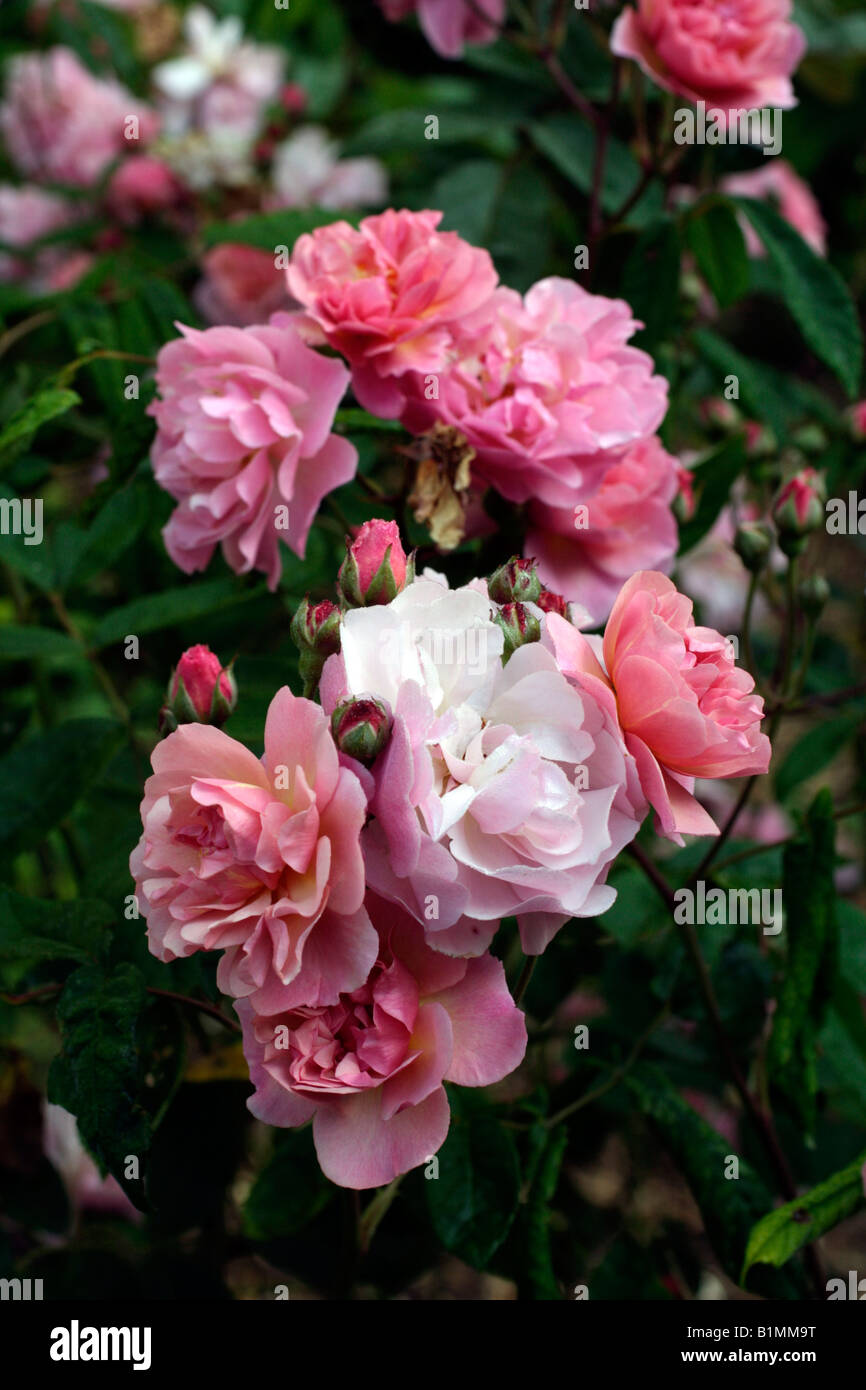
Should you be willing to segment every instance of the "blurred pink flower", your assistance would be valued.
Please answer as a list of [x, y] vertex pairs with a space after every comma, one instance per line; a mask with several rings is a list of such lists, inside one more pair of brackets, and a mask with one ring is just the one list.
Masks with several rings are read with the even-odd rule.
[[96, 1163], [82, 1144], [75, 1117], [62, 1107], [46, 1102], [43, 1109], [43, 1144], [46, 1157], [62, 1178], [71, 1205], [74, 1209], [113, 1215], [136, 1222], [141, 1220], [141, 1216], [113, 1176], [102, 1177]]
[[710, 109], [732, 110], [769, 107], [787, 109], [797, 104], [790, 78], [807, 48], [804, 34], [791, 20], [791, 0], [660, 0], [637, 0], [637, 9], [627, 6], [616, 20], [611, 36], [611, 49], [617, 56], [633, 59], [660, 86], [690, 101], [704, 100]]
[[44, 53], [18, 54], [8, 65], [5, 99], [0, 107], [0, 128], [10, 156], [18, 169], [31, 178], [86, 187], [94, 185], [114, 158], [140, 147], [156, 134], [157, 118], [146, 105], [111, 78], [97, 78], [85, 68], [72, 50], [57, 46]]
[[184, 188], [173, 172], [163, 160], [147, 154], [131, 155], [121, 163], [111, 177], [106, 194], [109, 211], [123, 223], [134, 223], [144, 217], [175, 207], [184, 198]]
[[569, 600], [583, 605], [595, 623], [605, 620], [624, 581], [639, 567], [669, 570], [677, 548], [678, 530], [671, 504], [680, 486], [678, 461], [665, 451], [656, 436], [632, 445], [609, 465], [598, 490], [585, 503], [557, 509], [540, 502], [531, 503], [524, 553], [537, 559], [541, 580]]
[[276, 588], [281, 573], [280, 538], [302, 559], [310, 526], [323, 496], [353, 477], [358, 455], [351, 442], [330, 432], [335, 412], [349, 380], [345, 366], [306, 347], [288, 315], [276, 315], [270, 324], [245, 328], [217, 327], [202, 331], [179, 325], [182, 336], [161, 348], [157, 361], [157, 398], [148, 409], [159, 425], [151, 456], [157, 481], [180, 503], [164, 530], [165, 545], [174, 562], [187, 573], [206, 568], [218, 543], [228, 563], [239, 574], [255, 568], [266, 572], [270, 588]]
[[719, 828], [693, 796], [694, 777], [725, 778], [767, 772], [771, 751], [769, 740], [760, 730], [764, 701], [754, 694], [753, 676], [736, 667], [731, 646], [719, 632], [694, 625], [691, 602], [662, 574], [639, 571], [624, 584], [603, 633], [603, 668], [593, 647], [577, 630], [553, 614], [547, 620], [560, 667], [583, 689], [594, 690], [601, 699], [604, 686], [615, 693], [618, 716], [628, 749], [637, 762], [644, 794], [656, 811], [659, 830], [680, 844], [682, 834], [716, 834]]
[[[766, 159], [763, 166], [747, 172], [731, 175], [722, 180], [720, 187], [725, 192], [737, 196], [771, 201], [777, 205], [780, 213], [812, 248], [819, 255], [826, 256], [826, 226], [816, 199], [809, 186], [783, 158]], [[749, 255], [756, 257], [764, 256], [765, 252], [759, 237], [746, 219], [742, 218], [741, 223]]]
[[[0, 185], [0, 241], [8, 246], [33, 253], [33, 243], [73, 223], [80, 215], [74, 205], [61, 196], [31, 185]], [[18, 256], [6, 251], [0, 252], [0, 282], [23, 282], [35, 289], [44, 288], [50, 278], [69, 257], [68, 247], [59, 246], [45, 246], [29, 256]]]
[[412, 433], [422, 433], [438, 419], [458, 428], [476, 452], [472, 471], [511, 501], [537, 500], [555, 507], [571, 507], [596, 491], [606, 470], [626, 446], [655, 432], [666, 411], [668, 385], [662, 376], [654, 375], [651, 357], [626, 343], [639, 325], [625, 302], [592, 295], [571, 281], [551, 277], [534, 285], [523, 299], [513, 290], [501, 288], [476, 315], [455, 326], [453, 348], [438, 383], [438, 398], [427, 399], [424, 380], [414, 375], [407, 384], [408, 404], [402, 418]]
[[243, 327], [266, 323], [273, 313], [290, 308], [292, 303], [287, 291], [284, 272], [276, 268], [273, 254], [249, 245], [227, 242], [214, 247], [202, 257], [203, 278], [196, 287], [193, 296], [196, 307], [209, 324]]
[[[506, 0], [378, 0], [388, 20], [398, 21], [417, 11], [419, 23], [430, 45], [443, 57], [456, 58], [461, 56], [465, 44], [487, 44], [494, 40], [505, 16]], [[487, 16], [490, 22], [486, 23], [483, 16]]]
[[381, 205], [387, 200], [388, 188], [387, 172], [379, 160], [368, 157], [342, 160], [338, 158], [338, 146], [323, 128], [316, 126], [303, 126], [277, 147], [274, 153], [271, 171], [274, 194], [268, 201], [268, 206], [293, 208], [312, 207], [337, 210]]
[[446, 1139], [450, 1116], [443, 1080], [470, 1087], [491, 1085], [518, 1067], [526, 1051], [525, 1019], [509, 995], [502, 963], [488, 955], [469, 961], [445, 957], [426, 946], [421, 927], [397, 907], [368, 894], [368, 907], [379, 933], [378, 956], [365, 982], [328, 1007], [302, 1006], [264, 1018], [245, 1000], [235, 1006], [243, 1025], [245, 1053], [256, 1092], [247, 1104], [254, 1115], [271, 1125], [298, 1126], [313, 1118], [313, 1136], [321, 1168], [331, 1181], [356, 1190], [380, 1186], [431, 1158]]
[[456, 323], [484, 303], [494, 291], [497, 278], [489, 253], [468, 244], [454, 232], [437, 232], [441, 212], [388, 211], [362, 220], [358, 229], [340, 221], [298, 238], [287, 274], [290, 292], [305, 308], [312, 324], [330, 345], [345, 356], [353, 370], [353, 387], [361, 403], [374, 414], [389, 418], [399, 414], [405, 401], [398, 380], [408, 372], [435, 373], [444, 367]]
[[203, 950], [224, 950], [217, 979], [225, 994], [249, 998], [258, 1010], [336, 1003], [341, 991], [360, 987], [374, 962], [378, 943], [363, 906], [364, 870], [359, 838], [366, 810], [364, 793], [355, 774], [341, 766], [322, 708], [283, 687], [270, 703], [265, 726], [265, 750], [261, 762], [243, 745], [212, 725], [185, 723], [155, 748], [141, 809], [143, 834], [129, 861], [153, 954], [165, 962]]

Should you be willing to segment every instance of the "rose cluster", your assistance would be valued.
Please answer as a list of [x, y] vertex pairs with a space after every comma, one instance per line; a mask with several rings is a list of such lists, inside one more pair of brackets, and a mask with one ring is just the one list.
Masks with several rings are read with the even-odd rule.
[[504, 919], [514, 919], [525, 955], [539, 955], [567, 920], [604, 913], [616, 896], [605, 880], [616, 857], [633, 840], [651, 804], [661, 832], [673, 839], [717, 829], [693, 795], [694, 780], [766, 771], [770, 744], [760, 730], [763, 705], [720, 634], [694, 624], [690, 602], [659, 572], [640, 572], [622, 586], [602, 640], [582, 635], [560, 596], [545, 590], [532, 563], [516, 558], [490, 576], [453, 589], [433, 570], [417, 574], [393, 522], [373, 521], [353, 539], [338, 578], [339, 603], [304, 604], [292, 626], [319, 684], [321, 703], [283, 687], [270, 702], [260, 759], [219, 727], [237, 698], [233, 679], [205, 647], [183, 657], [168, 686], [174, 729], [156, 748], [142, 807], [143, 834], [130, 862], [153, 953], [168, 961], [202, 950], [219, 950], [218, 984], [236, 1003], [255, 1092], [249, 1108], [269, 1124], [300, 1125], [311, 1119], [319, 1161], [332, 1181], [358, 1189], [382, 1184], [429, 1158], [446, 1138], [450, 1114], [443, 1083], [486, 1086], [509, 1075], [523, 1060], [527, 1030], [491, 944]]

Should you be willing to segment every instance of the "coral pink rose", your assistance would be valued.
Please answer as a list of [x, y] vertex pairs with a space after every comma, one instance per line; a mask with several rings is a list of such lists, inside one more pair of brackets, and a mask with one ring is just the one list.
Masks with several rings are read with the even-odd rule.
[[341, 991], [360, 987], [374, 962], [378, 943], [363, 906], [364, 869], [359, 839], [365, 816], [365, 797], [357, 777], [341, 765], [322, 709], [284, 687], [274, 698], [267, 714], [263, 760], [220, 730], [205, 724], [185, 724], [155, 748], [142, 806], [143, 835], [129, 862], [146, 920], [151, 951], [161, 960], [170, 960], [202, 950], [225, 950], [218, 972], [219, 988], [236, 997], [248, 997], [259, 1011], [336, 1002]]
[[265, 323], [277, 311], [290, 309], [292, 302], [286, 290], [285, 274], [275, 267], [273, 254], [245, 244], [225, 243], [212, 248], [202, 259], [203, 278], [194, 290], [194, 303], [209, 324], [244, 327]]
[[764, 701], [754, 693], [754, 678], [736, 666], [731, 646], [717, 631], [694, 625], [691, 602], [663, 575], [651, 571], [636, 573], [622, 588], [606, 626], [603, 645], [604, 670], [588, 640], [560, 618], [550, 614], [547, 620], [558, 664], [580, 689], [592, 691], [602, 700], [604, 686], [613, 691], [627, 747], [636, 760], [644, 793], [657, 813], [659, 829], [680, 844], [682, 834], [716, 834], [719, 828], [693, 796], [694, 777], [725, 778], [767, 772], [771, 751], [769, 739], [760, 730]]
[[732, 110], [772, 107], [786, 109], [797, 105], [790, 78], [805, 53], [806, 41], [802, 31], [790, 21], [791, 0], [676, 0], [638, 0], [637, 9], [626, 7], [616, 21], [611, 36], [611, 49], [616, 55], [635, 60], [658, 85], [691, 101], [703, 99], [711, 109]]
[[313, 1118], [313, 1136], [320, 1164], [327, 1178], [345, 1187], [361, 1189], [384, 1185], [430, 1158], [446, 1139], [450, 1115], [443, 1080], [471, 1087], [493, 1084], [518, 1067], [526, 1050], [525, 1020], [508, 992], [502, 963], [488, 955], [469, 961], [448, 958], [426, 947], [421, 927], [398, 908], [369, 895], [368, 907], [379, 929], [378, 957], [365, 982], [329, 1007], [301, 1006], [268, 1018], [255, 1013], [248, 1000], [235, 1005], [243, 1026], [245, 1052], [256, 1091], [247, 1104], [254, 1115], [273, 1126], [298, 1126]]
[[587, 503], [570, 508], [552, 508], [543, 503], [531, 504], [524, 553], [536, 558], [541, 580], [569, 600], [581, 603], [595, 623], [605, 620], [623, 582], [639, 567], [670, 569], [677, 548], [678, 530], [671, 504], [680, 486], [678, 462], [666, 452], [657, 438], [653, 437], [631, 446], [606, 472], [600, 487]]
[[538, 642], [518, 648], [503, 667], [503, 636], [483, 581], [453, 591], [429, 574], [408, 585], [390, 604], [348, 611], [343, 618], [341, 651], [326, 662], [321, 685], [322, 704], [329, 713], [344, 700], [366, 694], [384, 702], [394, 715], [390, 740], [370, 770], [359, 773], [367, 786], [373, 820], [363, 833], [368, 885], [418, 918], [436, 950], [473, 956], [486, 949], [502, 917], [516, 916], [525, 952], [537, 955], [569, 918], [605, 912], [616, 896], [603, 882], [614, 858], [636, 833], [646, 808], [635, 765], [623, 742], [610, 693], [604, 705], [572, 688], [557, 668], [552, 653]]
[[[10, 156], [18, 169], [32, 178], [86, 187], [94, 184], [114, 158], [152, 137], [156, 130], [157, 119], [147, 107], [113, 79], [99, 79], [90, 73], [71, 50], [57, 46], [43, 54], [27, 54], [14, 57], [9, 64], [5, 99], [0, 109], [0, 127]], [[137, 139], [128, 137], [130, 116], [138, 119]]]
[[650, 356], [626, 344], [639, 325], [625, 302], [590, 294], [575, 283], [555, 276], [535, 284], [523, 299], [512, 290], [501, 288], [481, 311], [459, 326], [447, 369], [439, 377], [439, 399], [427, 401], [422, 377], [413, 377], [403, 421], [413, 433], [423, 433], [439, 419], [459, 429], [476, 452], [472, 471], [510, 500], [520, 502], [537, 499], [551, 506], [568, 507], [595, 491], [607, 467], [625, 446], [656, 431], [666, 411], [667, 382], [654, 374]]
[[436, 373], [444, 366], [456, 322], [482, 305], [493, 292], [498, 279], [489, 254], [464, 242], [455, 232], [437, 232], [441, 212], [388, 211], [362, 220], [357, 231], [344, 221], [323, 227], [297, 240], [287, 274], [289, 290], [330, 345], [345, 356], [353, 368], [353, 390], [366, 408], [384, 418], [398, 415], [405, 401], [396, 381], [407, 372]]
[[415, 12], [427, 40], [437, 53], [446, 58], [461, 57], [465, 44], [486, 44], [494, 41], [505, 17], [505, 0], [380, 0], [381, 6], [388, 20], [400, 20]]
[[277, 315], [268, 326], [210, 328], [203, 332], [179, 325], [182, 336], [160, 349], [156, 377], [159, 396], [148, 409], [159, 425], [152, 455], [156, 480], [180, 503], [164, 530], [165, 545], [174, 562], [187, 573], [206, 567], [218, 542], [228, 563], [237, 573], [263, 569], [273, 590], [281, 575], [280, 538], [302, 558], [312, 520], [324, 495], [353, 477], [358, 453], [349, 441], [330, 432], [335, 412], [349, 380], [344, 365], [315, 352], [302, 342], [288, 315]]
[[[825, 256], [827, 229], [818, 204], [808, 184], [799, 176], [788, 162], [780, 158], [765, 160], [763, 167], [729, 176], [721, 181], [722, 191], [738, 196], [766, 200], [776, 203], [780, 213], [812, 248], [818, 255]], [[762, 257], [765, 253], [760, 239], [746, 219], [741, 219], [748, 252], [752, 257]]]

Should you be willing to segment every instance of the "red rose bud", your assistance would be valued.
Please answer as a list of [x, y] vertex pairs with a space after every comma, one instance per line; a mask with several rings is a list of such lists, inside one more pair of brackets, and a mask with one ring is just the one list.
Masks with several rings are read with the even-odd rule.
[[221, 726], [229, 716], [237, 702], [237, 688], [231, 668], [224, 668], [218, 657], [205, 645], [196, 645], [184, 652], [170, 678], [165, 707], [160, 712], [160, 731], [165, 735], [174, 731], [180, 724], [197, 722]]
[[336, 744], [342, 752], [367, 766], [371, 766], [390, 738], [392, 719], [390, 711], [385, 703], [371, 697], [361, 697], [341, 703], [334, 710], [331, 717], [331, 729]]
[[682, 523], [690, 520], [694, 516], [696, 504], [693, 481], [693, 475], [689, 469], [679, 465], [677, 469], [677, 476], [678, 490], [673, 500], [672, 508], [678, 521]]
[[493, 614], [493, 619], [501, 627], [505, 637], [505, 643], [502, 660], [506, 663], [517, 647], [540, 640], [541, 631], [539, 620], [521, 603], [510, 603], [502, 606]]
[[824, 524], [826, 493], [823, 477], [813, 468], [804, 468], [782, 486], [773, 505], [772, 515], [778, 531], [781, 548], [790, 556], [801, 552], [809, 534]]
[[491, 599], [498, 604], [508, 605], [514, 603], [537, 602], [541, 591], [541, 585], [536, 569], [536, 563], [533, 559], [514, 557], [498, 568], [488, 580], [488, 591]]
[[326, 657], [339, 651], [341, 643], [340, 623], [341, 611], [330, 599], [311, 604], [309, 597], [305, 598], [293, 617], [290, 629], [291, 635], [299, 649], [299, 670], [304, 682], [304, 695], [309, 699], [317, 688]]
[[536, 603], [545, 613], [555, 613], [570, 622], [570, 606], [568, 601], [562, 596], [552, 591], [542, 588]]
[[375, 519], [363, 524], [354, 539], [348, 544], [346, 557], [338, 572], [338, 588], [347, 607], [353, 608], [390, 603], [414, 577], [413, 559], [407, 557], [402, 546], [399, 531], [395, 522]]

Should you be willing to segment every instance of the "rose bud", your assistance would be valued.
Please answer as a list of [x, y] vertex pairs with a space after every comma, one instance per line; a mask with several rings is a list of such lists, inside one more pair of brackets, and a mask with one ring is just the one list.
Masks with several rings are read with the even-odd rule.
[[495, 571], [488, 580], [488, 591], [491, 599], [498, 604], [507, 605], [515, 603], [537, 602], [541, 591], [541, 583], [537, 573], [535, 559], [513, 557]]
[[757, 522], [742, 523], [738, 528], [733, 539], [733, 547], [747, 569], [753, 573], [759, 573], [764, 567], [772, 550], [773, 536], [768, 524]]
[[338, 589], [347, 607], [354, 608], [390, 603], [414, 577], [414, 565], [411, 557], [407, 558], [402, 546], [396, 522], [374, 519], [363, 524], [354, 539], [347, 546], [347, 553], [338, 573]]
[[505, 639], [502, 661], [506, 663], [517, 647], [540, 640], [541, 630], [539, 620], [521, 603], [509, 603], [502, 606], [492, 614], [493, 619], [502, 629]]
[[170, 678], [166, 701], [160, 713], [159, 729], [164, 736], [174, 731], [179, 725], [189, 723], [204, 723], [221, 726], [229, 716], [237, 703], [237, 687], [231, 669], [224, 667], [217, 656], [205, 645], [196, 645], [184, 652]]
[[682, 523], [691, 520], [695, 513], [696, 503], [692, 471], [679, 464], [676, 470], [678, 489], [671, 505], [677, 520]]
[[367, 766], [371, 766], [382, 750], [390, 737], [392, 717], [387, 704], [374, 698], [364, 696], [339, 704], [334, 710], [331, 717], [331, 728], [334, 739], [340, 751]]
[[816, 573], [803, 580], [798, 590], [800, 604], [805, 615], [813, 620], [820, 616], [830, 596], [830, 587], [825, 577], [821, 573]]
[[805, 547], [806, 537], [824, 523], [826, 494], [823, 477], [814, 468], [804, 468], [793, 477], [780, 489], [773, 506], [773, 519], [778, 529], [781, 549], [789, 556], [799, 554]]
[[569, 621], [570, 604], [564, 597], [550, 590], [542, 588], [537, 601], [537, 606], [545, 613], [555, 613]]
[[337, 605], [329, 600], [312, 603], [307, 595], [297, 610], [292, 620], [290, 629], [291, 635], [299, 649], [299, 670], [304, 683], [304, 693], [307, 698], [311, 697], [317, 687], [326, 658], [339, 651], [341, 643], [340, 626], [341, 613]]

